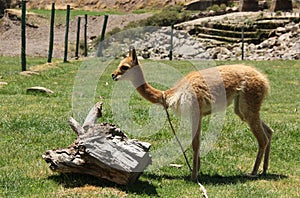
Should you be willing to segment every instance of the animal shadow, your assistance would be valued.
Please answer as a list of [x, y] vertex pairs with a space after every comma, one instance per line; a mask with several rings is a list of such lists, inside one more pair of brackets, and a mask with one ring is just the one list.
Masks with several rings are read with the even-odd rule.
[[52, 180], [66, 188], [72, 188], [83, 187], [87, 185], [98, 187], [103, 187], [101, 188], [109, 187], [116, 188], [122, 191], [129, 192], [137, 194], [142, 194], [152, 196], [158, 195], [155, 186], [150, 183], [146, 181], [142, 181], [139, 179], [134, 183], [130, 185], [119, 185], [104, 179], [101, 179], [90, 175], [76, 174], [72, 174], [61, 174], [57, 175], [49, 176], [48, 179]]
[[[203, 184], [214, 185], [224, 185], [229, 184], [244, 183], [248, 181], [259, 180], [264, 180], [275, 181], [283, 179], [288, 178], [288, 176], [277, 174], [272, 174], [260, 175], [256, 177], [252, 177], [248, 175], [243, 174], [237, 175], [228, 176], [224, 176], [217, 174], [212, 175], [206, 174], [202, 174], [198, 177], [199, 181]], [[183, 179], [187, 181], [191, 181], [191, 179], [190, 175], [172, 175], [164, 174], [160, 175], [152, 174], [147, 174], [148, 179], [161, 180], [162, 178], [167, 179], [174, 180], [179, 179]]]
[[204, 183], [203, 184], [222, 185], [229, 184], [244, 183], [248, 181], [261, 180], [277, 181], [283, 179], [288, 177], [284, 175], [273, 174], [259, 175], [255, 177], [243, 174], [239, 175], [227, 176], [217, 175], [219, 174], [211, 175], [204, 175], [206, 174], [202, 175], [201, 174], [200, 181]]

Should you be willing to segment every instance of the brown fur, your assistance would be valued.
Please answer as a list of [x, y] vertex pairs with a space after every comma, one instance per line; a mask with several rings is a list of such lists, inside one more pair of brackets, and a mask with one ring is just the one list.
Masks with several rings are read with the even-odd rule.
[[[134, 48], [128, 57], [121, 61], [117, 69], [113, 72], [112, 76], [114, 80], [123, 79], [131, 80], [139, 93], [145, 98], [153, 103], [164, 104], [163, 97], [165, 97], [167, 107], [170, 107], [181, 114], [183, 110], [181, 104], [187, 104], [192, 109], [199, 108], [199, 111], [193, 110], [191, 115], [192, 121], [192, 131], [193, 137], [192, 141], [193, 157], [193, 166], [192, 179], [196, 179], [199, 167], [199, 153], [201, 133], [201, 123], [202, 117], [211, 113], [212, 107], [222, 92], [225, 88], [226, 100], [226, 106], [230, 105], [234, 100], [234, 111], [241, 119], [247, 123], [258, 142], [258, 151], [254, 166], [251, 175], [257, 175], [258, 169], [264, 154], [263, 174], [266, 173], [269, 163], [270, 147], [273, 130], [269, 127], [261, 120], [259, 110], [260, 112], [261, 105], [269, 90], [269, 83], [265, 75], [252, 67], [243, 65], [228, 65], [211, 68], [199, 71], [195, 71], [190, 73], [173, 87], [164, 92], [154, 88], [145, 81], [142, 70], [138, 61]], [[220, 78], [215, 74], [219, 74]], [[210, 82], [209, 86], [206, 82]], [[217, 80], [221, 78], [223, 80]]]

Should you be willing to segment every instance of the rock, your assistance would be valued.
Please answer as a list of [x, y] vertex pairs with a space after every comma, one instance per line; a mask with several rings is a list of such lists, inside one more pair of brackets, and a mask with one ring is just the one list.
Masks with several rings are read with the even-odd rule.
[[142, 57], [145, 59], [149, 59], [150, 57], [150, 52], [146, 50], [145, 49], [142, 53]]
[[259, 2], [259, 9], [262, 10], [268, 9], [268, 2], [265, 0], [261, 2]]
[[264, 41], [258, 45], [258, 49], [269, 48], [270, 48], [276, 44], [277, 40], [277, 38], [275, 37], [271, 37], [273, 38], [270, 38]]
[[34, 71], [24, 71], [20, 72], [20, 75], [27, 76], [35, 75], [39, 75], [39, 73]]
[[8, 83], [6, 82], [0, 82], [0, 86], [4, 85], [8, 85]]
[[213, 10], [209, 10], [209, 14], [210, 16], [214, 16], [216, 13], [217, 12]]
[[288, 32], [286, 31], [288, 30], [284, 27], [278, 27], [276, 30], [277, 35], [279, 33], [280, 34]]
[[[199, 39], [196, 34], [192, 36], [187, 33], [189, 31], [185, 30], [174, 30], [173, 45], [173, 60], [190, 59], [206, 59], [229, 60], [241, 59], [242, 49], [242, 42], [234, 43], [229, 43], [216, 41], [212, 39]], [[274, 29], [274, 34], [259, 44], [249, 43], [244, 43], [244, 55], [246, 60], [276, 60], [284, 58], [287, 59], [299, 59], [299, 51], [300, 47], [298, 42], [300, 39], [300, 24], [292, 22], [282, 27]], [[150, 31], [145, 31], [144, 37], [136, 37], [139, 39], [128, 39], [128, 43], [121, 43], [119, 51], [127, 51], [129, 45], [134, 45], [140, 55], [145, 59], [149, 58], [154, 59], [169, 59], [170, 41], [171, 38], [170, 33], [170, 27], [160, 27]]]
[[232, 12], [238, 12], [239, 10], [240, 9], [236, 6], [235, 6], [231, 8], [232, 10]]
[[38, 87], [31, 87], [26, 89], [27, 93], [32, 92], [37, 92], [49, 94], [53, 94], [54, 92], [52, 90], [42, 87], [36, 86]]
[[179, 54], [183, 54], [187, 56], [193, 56], [197, 54], [198, 52], [198, 50], [194, 48], [190, 45], [186, 44], [183, 44], [183, 45], [178, 48], [177, 48], [175, 52]]
[[278, 37], [278, 41], [279, 43], [286, 42], [290, 40], [291, 33], [288, 33], [284, 34]]
[[255, 44], [251, 43], [248, 47], [248, 48], [250, 51], [254, 51], [256, 48]]

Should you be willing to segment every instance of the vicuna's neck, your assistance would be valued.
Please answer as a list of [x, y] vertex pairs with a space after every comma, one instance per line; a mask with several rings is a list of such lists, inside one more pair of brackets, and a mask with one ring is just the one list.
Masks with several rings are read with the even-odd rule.
[[140, 66], [136, 66], [135, 68], [132, 68], [133, 70], [131, 74], [132, 76], [131, 81], [137, 90], [144, 98], [153, 103], [157, 103], [163, 105], [163, 99], [162, 101], [163, 93], [163, 92], [153, 87], [145, 81], [145, 79], [142, 71]]
[[157, 103], [163, 105], [163, 101], [162, 99], [163, 95], [162, 91], [152, 87], [152, 86], [147, 83], [145, 83], [140, 86], [136, 88], [137, 90], [144, 98], [153, 103]]

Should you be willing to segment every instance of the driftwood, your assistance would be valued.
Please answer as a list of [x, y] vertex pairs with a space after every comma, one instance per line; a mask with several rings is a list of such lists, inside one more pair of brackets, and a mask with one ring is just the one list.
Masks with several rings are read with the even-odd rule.
[[97, 119], [101, 116], [102, 103], [97, 103], [90, 111], [84, 122], [82, 127], [75, 119], [71, 118], [68, 120], [71, 127], [76, 133], [78, 137], [72, 145], [67, 148], [63, 149], [49, 150], [42, 156], [45, 161], [50, 164], [50, 169], [57, 172], [64, 173], [73, 173], [88, 174], [114, 182], [123, 185], [134, 183], [151, 162], [151, 157], [148, 151], [149, 151], [151, 144], [128, 138], [121, 130], [114, 125], [106, 123], [96, 124]]

